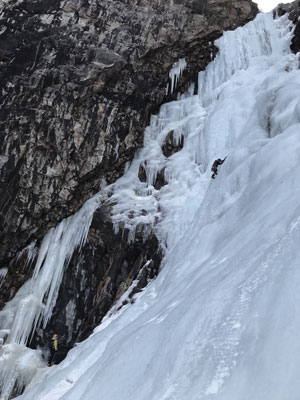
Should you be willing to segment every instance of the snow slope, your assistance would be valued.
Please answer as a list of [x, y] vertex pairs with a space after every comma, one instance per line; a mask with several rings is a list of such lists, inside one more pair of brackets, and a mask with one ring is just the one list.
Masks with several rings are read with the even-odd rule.
[[[121, 223], [134, 231], [141, 221], [156, 223], [157, 234], [168, 247], [160, 275], [136, 298], [136, 302], [107, 317], [90, 338], [76, 346], [62, 364], [40, 372], [37, 380], [42, 380], [21, 396], [21, 400], [210, 400], [298, 400], [300, 396], [300, 245], [300, 82], [299, 57], [289, 53], [289, 42], [292, 28], [286, 17], [273, 21], [271, 14], [259, 14], [255, 21], [233, 32], [227, 32], [216, 42], [221, 51], [205, 72], [199, 74], [199, 96], [186, 95], [178, 101], [165, 105], [146, 131], [145, 149], [140, 152], [125, 175], [113, 188], [113, 200], [117, 201], [114, 211], [115, 226]], [[176, 137], [184, 136], [184, 149], [167, 159], [161, 154], [160, 145], [171, 129]], [[152, 185], [155, 174], [163, 167], [169, 184], [157, 192]], [[213, 159], [226, 157], [215, 181], [210, 178]], [[144, 163], [148, 178], [147, 186], [137, 180], [139, 163]]]

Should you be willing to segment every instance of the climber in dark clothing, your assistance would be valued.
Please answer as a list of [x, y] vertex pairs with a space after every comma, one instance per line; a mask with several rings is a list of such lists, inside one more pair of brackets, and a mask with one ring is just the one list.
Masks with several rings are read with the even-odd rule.
[[77, 24], [79, 20], [80, 16], [79, 15], [79, 11], [77, 10], [75, 10], [74, 15], [74, 21], [75, 19], [74, 23]]
[[224, 160], [221, 160], [220, 158], [214, 161], [214, 162], [211, 169], [213, 172], [213, 173], [211, 178], [214, 179], [217, 174], [218, 170], [218, 166], [222, 164], [223, 164], [227, 157], [226, 156]]
[[58, 346], [57, 345], [57, 341], [58, 335], [56, 334], [54, 334], [49, 342], [50, 357], [49, 359], [48, 366], [50, 366], [52, 365], [54, 361], [55, 355], [57, 351]]

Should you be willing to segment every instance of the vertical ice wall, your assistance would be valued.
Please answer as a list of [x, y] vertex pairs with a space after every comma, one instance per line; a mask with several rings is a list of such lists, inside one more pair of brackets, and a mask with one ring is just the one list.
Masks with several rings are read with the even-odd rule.
[[279, 40], [278, 36], [279, 32], [273, 30], [273, 22], [272, 13], [267, 14], [261, 14], [253, 21], [249, 23], [243, 28], [239, 28], [234, 31], [225, 32], [223, 36], [216, 40], [215, 44], [219, 51], [214, 61], [209, 64], [205, 71], [200, 71], [198, 79], [198, 92], [204, 106], [212, 100], [211, 97], [213, 93], [216, 97], [222, 90], [222, 85], [238, 71], [246, 70], [256, 57], [274, 55], [281, 55], [284, 50], [289, 51], [289, 46], [287, 42]]
[[[289, 53], [290, 23], [285, 19], [274, 22], [271, 14], [259, 14], [256, 19], [245, 26], [234, 31], [225, 32], [215, 43], [219, 50], [217, 57], [210, 63], [205, 71], [199, 73], [199, 94], [193, 97], [193, 89], [178, 100], [162, 106], [158, 115], [152, 117], [150, 125], [145, 131], [144, 148], [137, 154], [128, 171], [113, 187], [113, 199], [116, 203], [113, 209], [113, 218], [117, 230], [120, 226], [131, 230], [130, 241], [134, 238], [135, 229], [148, 226], [155, 226], [156, 232], [162, 242], [166, 241], [170, 248], [174, 247], [178, 237], [193, 220], [194, 208], [189, 201], [200, 203], [210, 182], [210, 166], [217, 157], [226, 158], [234, 142], [233, 136], [240, 130], [239, 124], [245, 117], [242, 100], [240, 104], [228, 103], [227, 117], [224, 121], [223, 115], [215, 110], [221, 97], [230, 96], [232, 85], [227, 83], [233, 75], [236, 82], [234, 87], [243, 85], [243, 74], [251, 63], [256, 65], [258, 77], [260, 67], [270, 66], [285, 53]], [[175, 146], [183, 140], [183, 149], [169, 157], [165, 156], [162, 149], [164, 142], [171, 132]], [[159, 190], [154, 187], [159, 172], [164, 174], [166, 185]], [[170, 73], [174, 79], [186, 65], [181, 59]], [[146, 182], [141, 182], [138, 177], [140, 166], [146, 171]], [[255, 80], [253, 75], [249, 83], [249, 91]]]
[[[23, 285], [12, 300], [0, 312], [0, 337], [5, 338], [5, 344], [0, 350], [0, 400], [8, 399], [11, 391], [17, 384], [21, 388], [30, 378], [38, 365], [39, 355], [25, 347], [38, 325], [45, 328], [55, 305], [63, 274], [64, 269], [68, 264], [76, 248], [81, 246], [85, 243], [94, 212], [98, 205], [97, 197], [87, 201], [78, 213], [62, 221], [55, 229], [51, 229], [45, 237], [41, 244], [32, 278]], [[31, 245], [28, 249], [28, 259], [32, 258], [35, 252]], [[25, 362], [25, 366], [21, 364]]]

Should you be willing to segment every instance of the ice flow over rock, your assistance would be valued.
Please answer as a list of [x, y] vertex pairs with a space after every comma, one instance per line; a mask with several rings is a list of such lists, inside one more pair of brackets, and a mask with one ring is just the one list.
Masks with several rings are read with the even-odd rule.
[[[51, 229], [44, 239], [39, 250], [36, 264], [32, 278], [22, 286], [16, 295], [4, 308], [0, 313], [0, 399], [5, 400], [9, 398], [12, 391], [17, 392], [30, 382], [35, 372], [37, 367], [42, 367], [42, 361], [40, 352], [29, 349], [25, 346], [28, 342], [36, 327], [41, 325], [45, 328], [50, 317], [56, 301], [64, 270], [76, 248], [85, 242], [95, 209], [98, 205], [96, 197], [87, 202], [77, 214], [61, 222], [55, 229]], [[33, 249], [31, 245], [28, 249], [28, 260], [32, 255]]]
[[[51, 373], [20, 398], [24, 400], [94, 400], [98, 399], [149, 400], [254, 400], [295, 400], [299, 398], [300, 344], [299, 336], [300, 324], [300, 272], [299, 268], [300, 212], [299, 193], [300, 163], [300, 105], [299, 94], [300, 82], [299, 57], [291, 54], [289, 48], [292, 27], [286, 16], [274, 21], [271, 14], [259, 15], [253, 22], [233, 32], [227, 32], [216, 43], [220, 50], [219, 55], [199, 77], [199, 95], [185, 94], [180, 100], [163, 106], [159, 115], [154, 117], [145, 134], [145, 147], [137, 155], [126, 174], [112, 187], [114, 205], [113, 215], [116, 226], [122, 224], [133, 231], [142, 223], [153, 224], [162, 243], [167, 245], [162, 272], [136, 299], [135, 303], [108, 317], [87, 340], [74, 348], [60, 365], [52, 368]], [[175, 140], [184, 137], [184, 148], [167, 159], [161, 151], [161, 145], [171, 130]], [[227, 156], [226, 162], [220, 167], [216, 180], [210, 180], [211, 165], [215, 158]], [[158, 172], [164, 170], [166, 184], [159, 190], [153, 186]], [[139, 182], [138, 171], [141, 164], [145, 167], [148, 182]]]

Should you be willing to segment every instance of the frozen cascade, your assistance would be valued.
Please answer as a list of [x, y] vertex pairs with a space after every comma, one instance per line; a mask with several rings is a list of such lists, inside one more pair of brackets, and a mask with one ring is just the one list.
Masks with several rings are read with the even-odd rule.
[[[286, 16], [274, 21], [271, 14], [259, 14], [255, 21], [233, 32], [227, 32], [218, 43], [224, 62], [215, 59], [206, 70], [206, 82], [197, 96], [186, 94], [179, 101], [164, 105], [146, 130], [144, 147], [137, 155], [125, 175], [111, 187], [115, 225], [129, 228], [133, 234], [142, 223], [154, 224], [158, 235], [167, 246], [162, 270], [155, 281], [136, 297], [135, 303], [106, 318], [90, 337], [72, 350], [61, 364], [53, 368], [43, 380], [22, 396], [22, 400], [95, 400], [99, 399], [148, 400], [298, 400], [300, 391], [300, 356], [299, 269], [300, 249], [299, 156], [300, 102], [299, 95], [300, 83], [299, 56], [290, 54], [291, 24]], [[161, 152], [161, 146], [171, 131], [175, 142], [184, 139], [183, 149], [168, 158]], [[210, 167], [215, 158], [228, 156], [222, 167], [215, 181], [210, 180]], [[157, 175], [163, 169], [167, 184], [158, 191], [153, 185]], [[137, 178], [141, 164], [146, 172], [148, 182], [142, 182]], [[229, 53], [237, 57], [235, 62], [226, 59], [224, 45]]]
[[[144, 148], [137, 154], [128, 171], [113, 187], [112, 200], [116, 202], [112, 213], [116, 230], [122, 227], [130, 230], [129, 240], [133, 240], [136, 228], [142, 227], [147, 235], [147, 226], [151, 227], [155, 226], [156, 233], [163, 243], [167, 240], [169, 249], [173, 247], [177, 242], [181, 232], [190, 226], [197, 208], [189, 205], [196, 200], [197, 204], [201, 201], [210, 182], [210, 166], [217, 157], [223, 158], [229, 153], [235, 132], [239, 132], [240, 127], [233, 125], [239, 123], [245, 111], [232, 104], [225, 119], [215, 111], [221, 96], [230, 96], [231, 82], [227, 85], [228, 80], [236, 73], [237, 85], [242, 72], [252, 63], [256, 63], [258, 59], [270, 67], [276, 57], [280, 57], [282, 53], [289, 53], [289, 28], [283, 23], [274, 30], [274, 22], [271, 14], [262, 14], [242, 28], [227, 32], [215, 43], [220, 49], [214, 61], [208, 65], [206, 71], [199, 73], [199, 96], [192, 96], [193, 91], [181, 96], [180, 100], [165, 104], [161, 108], [158, 115], [152, 116], [150, 126], [145, 130]], [[174, 143], [178, 144], [183, 138], [184, 146], [181, 151], [168, 158], [163, 155], [162, 146], [169, 132], [173, 132]], [[165, 179], [168, 184], [159, 191], [153, 186], [159, 171], [164, 171]], [[139, 181], [138, 174], [141, 165], [146, 170], [147, 183]], [[234, 121], [231, 116], [233, 108], [237, 114]]]
[[[256, 57], [282, 54], [282, 46], [288, 51], [288, 46], [286, 42], [278, 42], [278, 32], [272, 29], [273, 21], [270, 13], [268, 16], [263, 18], [259, 17], [242, 28], [227, 32], [215, 42], [215, 46], [218, 47], [219, 51], [214, 61], [209, 64], [205, 71], [200, 72], [198, 78], [198, 91], [204, 105], [208, 102], [212, 101], [211, 97], [215, 90], [218, 89], [215, 93], [215, 97], [223, 90], [222, 85], [238, 71], [246, 70]], [[237, 45], [232, 46], [232, 42]]]
[[[9, 394], [16, 384], [21, 387], [30, 381], [36, 369], [41, 363], [39, 352], [24, 347], [38, 325], [42, 325], [44, 329], [50, 317], [55, 304], [64, 271], [75, 249], [85, 243], [95, 209], [99, 206], [97, 198], [93, 198], [87, 202], [78, 213], [62, 221], [56, 228], [52, 228], [45, 237], [40, 247], [32, 278], [21, 287], [15, 296], [4, 308], [0, 313], [0, 335], [6, 338], [4, 346], [0, 348], [0, 384], [1, 392], [0, 399], [5, 400], [9, 398]], [[36, 252], [33, 244], [27, 247], [29, 263], [32, 259]]]

